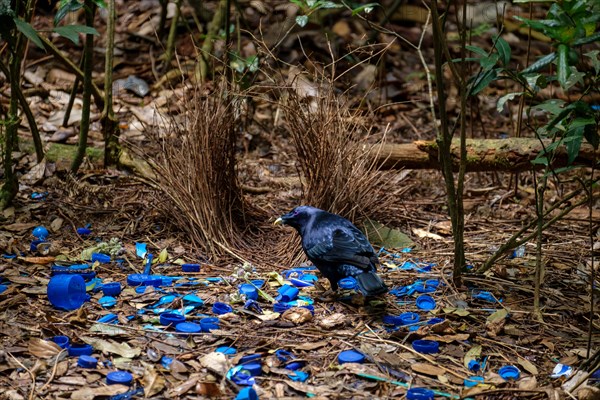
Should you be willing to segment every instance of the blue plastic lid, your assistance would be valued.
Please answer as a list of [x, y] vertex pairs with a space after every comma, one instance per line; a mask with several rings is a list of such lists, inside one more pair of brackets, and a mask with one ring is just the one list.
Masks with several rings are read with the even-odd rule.
[[229, 313], [233, 311], [233, 308], [228, 304], [221, 302], [217, 302], [213, 304], [212, 311], [215, 314], [221, 315], [224, 314]]
[[79, 367], [86, 368], [96, 368], [98, 361], [97, 359], [91, 356], [87, 355], [81, 355], [78, 360], [77, 364]]
[[235, 398], [235, 400], [258, 400], [259, 398], [255, 390], [251, 387], [245, 387], [240, 390], [240, 391]]
[[280, 302], [273, 304], [273, 311], [278, 313], [282, 313], [286, 311], [288, 309], [292, 307], [293, 306], [283, 303]]
[[356, 288], [358, 284], [356, 280], [357, 279], [355, 279], [351, 277], [347, 277], [342, 279], [338, 281], [338, 285], [341, 289], [346, 290], [350, 290]]
[[54, 307], [66, 310], [74, 310], [80, 308], [88, 298], [84, 279], [79, 275], [71, 274], [66, 275], [57, 275], [52, 277], [48, 283], [47, 292], [48, 298], [50, 302]]
[[110, 283], [106, 283], [102, 284], [102, 289], [103, 293], [107, 296], [116, 296], [120, 294], [121, 292], [121, 286], [120, 282], [108, 282]]
[[477, 360], [476, 360], [472, 359], [474, 360], [470, 360], [468, 364], [468, 369], [473, 372], [478, 372], [481, 368], [481, 363]]
[[413, 349], [418, 352], [423, 354], [427, 354], [438, 353], [439, 351], [439, 344], [437, 341], [429, 340], [413, 340], [412, 345]]
[[365, 360], [365, 355], [357, 351], [353, 350], [345, 350], [347, 351], [342, 351], [338, 356], [338, 360], [339, 364], [350, 363], [363, 363]]
[[422, 293], [429, 293], [434, 292], [436, 291], [438, 286], [439, 286], [439, 280], [435, 279], [429, 279], [429, 280], [422, 282], [418, 282], [412, 285], [417, 292]]
[[382, 317], [382, 322], [387, 325], [392, 325], [396, 326], [401, 325], [403, 324], [402, 320], [397, 316], [391, 315], [386, 315]]
[[141, 294], [145, 293], [145, 292], [147, 288], [147, 286], [138, 286], [135, 288], [135, 292], [139, 294]]
[[51, 276], [62, 275], [79, 275], [85, 280], [83, 281], [88, 281], [96, 277], [96, 272], [91, 269], [86, 263], [81, 265], [75, 265], [68, 267], [63, 266], [55, 265], [51, 267]]
[[400, 314], [398, 317], [402, 325], [408, 325], [416, 323], [420, 321], [420, 317], [419, 314], [412, 312], [407, 312]]
[[233, 355], [237, 353], [237, 351], [234, 347], [224, 346], [220, 346], [214, 351], [228, 355]]
[[176, 325], [175, 328], [177, 332], [186, 333], [198, 333], [202, 331], [202, 329], [201, 325], [196, 323], [190, 322], [181, 322]]
[[260, 376], [262, 373], [262, 369], [261, 362], [257, 360], [253, 361], [252, 361], [239, 365], [242, 365], [242, 370], [244, 370], [248, 372], [251, 376]]
[[515, 366], [511, 365], [507, 365], [502, 367], [498, 370], [498, 374], [505, 380], [509, 380], [511, 379], [515, 380], [519, 378], [520, 376], [520, 370]]
[[68, 348], [70, 341], [69, 336], [59, 335], [51, 338], [49, 339], [58, 345], [59, 347], [64, 349]]
[[265, 283], [265, 280], [261, 279], [254, 279], [256, 280], [251, 280], [251, 282], [255, 287], [259, 288], [259, 289], [263, 287]]
[[407, 391], [406, 398], [408, 400], [433, 400], [434, 398], [434, 393], [432, 390], [425, 388], [412, 388]]
[[170, 326], [174, 326], [180, 323], [185, 322], [186, 318], [182, 315], [170, 312], [165, 312], [160, 315], [159, 319], [160, 325], [167, 326], [172, 325]]
[[105, 254], [101, 253], [92, 253], [91, 257], [91, 261], [92, 263], [97, 261], [100, 263], [108, 263], [112, 260], [111, 259], [110, 255]]
[[301, 361], [292, 361], [285, 365], [284, 368], [286, 369], [295, 371], [303, 367], [305, 363]]
[[468, 388], [474, 387], [481, 383], [484, 383], [485, 380], [484, 377], [480, 376], [472, 376], [465, 379], [464, 380], [464, 386]]
[[252, 284], [244, 283], [239, 286], [239, 293], [246, 296], [246, 298], [250, 299], [255, 300], [258, 298], [258, 290]]
[[200, 320], [200, 324], [203, 332], [209, 332], [213, 330], [219, 329], [219, 325], [220, 321], [219, 318], [215, 317], [207, 317]]
[[68, 351], [68, 355], [71, 356], [91, 355], [93, 353], [93, 349], [92, 345], [88, 344], [82, 344], [74, 343], [69, 346]]
[[188, 263], [186, 263], [181, 266], [183, 272], [200, 272], [200, 268], [201, 268], [200, 264]]
[[127, 278], [127, 282], [129, 286], [151, 286], [158, 287], [162, 285], [162, 281], [161, 277], [153, 275], [147, 274], [130, 274]]
[[424, 294], [419, 296], [416, 300], [416, 305], [419, 309], [428, 311], [432, 310], [436, 308], [436, 302], [431, 296]]
[[110, 384], [114, 384], [131, 385], [133, 381], [133, 377], [131, 373], [124, 371], [115, 371], [107, 374], [106, 379], [107, 384], [112, 385]]
[[111, 296], [102, 296], [98, 301], [98, 302], [101, 306], [105, 308], [109, 308], [115, 306], [117, 303], [117, 299]]
[[34, 237], [35, 237], [41, 240], [45, 240], [48, 237], [49, 233], [47, 229], [43, 226], [39, 226], [35, 228], [34, 228], [32, 233]]

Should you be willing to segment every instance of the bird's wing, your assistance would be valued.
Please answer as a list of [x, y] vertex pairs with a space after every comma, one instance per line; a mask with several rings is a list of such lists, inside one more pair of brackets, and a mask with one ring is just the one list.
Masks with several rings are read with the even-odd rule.
[[343, 263], [350, 264], [365, 269], [370, 269], [374, 255], [373, 250], [367, 239], [362, 234], [358, 235], [347, 229], [338, 228], [333, 230], [330, 234], [325, 234], [317, 241], [313, 243], [310, 247], [305, 249], [308, 256], [312, 261], [317, 260], [322, 262], [335, 263]]

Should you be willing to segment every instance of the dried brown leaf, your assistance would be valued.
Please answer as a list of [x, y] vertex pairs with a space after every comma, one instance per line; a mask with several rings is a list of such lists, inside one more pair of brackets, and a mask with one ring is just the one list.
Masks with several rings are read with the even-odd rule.
[[294, 307], [285, 311], [282, 316], [282, 319], [289, 321], [297, 325], [310, 321], [312, 318], [312, 314], [308, 309], [300, 307]]
[[444, 375], [446, 371], [442, 368], [426, 363], [416, 363], [411, 365], [411, 369], [416, 372], [431, 376], [440, 376]]
[[536, 366], [532, 363], [524, 358], [518, 357], [518, 363], [528, 372], [533, 375], [537, 375], [540, 373], [539, 372]]
[[45, 340], [38, 338], [31, 338], [28, 345], [28, 350], [30, 354], [38, 358], [46, 359], [54, 357], [58, 354], [63, 350], [55, 343], [53, 341]]
[[98, 397], [112, 396], [125, 393], [130, 389], [128, 386], [122, 385], [110, 385], [106, 386], [102, 386], [94, 388], [90, 387], [86, 387], [76, 391], [72, 392], [71, 397], [72, 400], [92, 400]]
[[145, 398], [148, 398], [158, 394], [165, 388], [165, 378], [154, 369], [150, 364], [146, 364], [142, 381], [144, 389], [144, 394]]

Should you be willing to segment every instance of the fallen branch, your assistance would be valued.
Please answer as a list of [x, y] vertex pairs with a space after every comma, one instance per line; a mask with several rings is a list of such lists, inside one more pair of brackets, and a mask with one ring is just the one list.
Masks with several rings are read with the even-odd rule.
[[[466, 168], [467, 172], [488, 171], [505, 171], [516, 172], [530, 170], [535, 166], [531, 163], [543, 149], [542, 144], [539, 140], [532, 138], [511, 138], [507, 139], [467, 139], [467, 153]], [[439, 169], [438, 146], [435, 141], [417, 141], [412, 143], [402, 144], [386, 144], [374, 146], [370, 151], [376, 165], [381, 169]], [[591, 145], [583, 143], [578, 156], [572, 164], [577, 165], [591, 166], [600, 159], [600, 151], [594, 149]], [[551, 167], [556, 168], [568, 166], [568, 156], [564, 147], [560, 147], [556, 150]], [[455, 139], [452, 143], [453, 168], [458, 171], [459, 142]], [[551, 142], [544, 142], [545, 147]], [[539, 169], [544, 165], [538, 165]]]

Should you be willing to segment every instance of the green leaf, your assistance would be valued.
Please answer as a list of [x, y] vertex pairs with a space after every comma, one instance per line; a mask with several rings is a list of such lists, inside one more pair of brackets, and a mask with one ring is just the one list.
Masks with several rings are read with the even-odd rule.
[[105, 1], [103, 0], [93, 0], [93, 4], [94, 3], [100, 8], [106, 9], [107, 7], [107, 5]]
[[539, 59], [521, 72], [521, 74], [525, 74], [534, 72], [538, 72], [540, 70], [553, 62], [558, 56], [555, 52], [553, 52]]
[[539, 154], [537, 155], [535, 159], [531, 161], [532, 164], [537, 165], [542, 165], [547, 166], [549, 165], [548, 160], [548, 159], [545, 155]]
[[471, 45], [465, 45], [465, 49], [466, 49], [474, 53], [481, 55], [482, 57], [486, 57], [488, 56], [488, 52], [485, 50], [477, 46]]
[[497, 63], [500, 57], [497, 53], [493, 53], [489, 55], [490, 56], [480, 58], [479, 62], [483, 70], [486, 71], [491, 70]]
[[564, 90], [567, 86], [567, 80], [570, 74], [570, 70], [568, 60], [569, 51], [569, 47], [564, 44], [560, 44], [558, 47], [557, 75], [559, 83]]
[[475, 95], [485, 89], [492, 81], [496, 79], [497, 75], [497, 69], [492, 69], [484, 72], [475, 77], [475, 78], [471, 85], [471, 89], [468, 95]]
[[78, 0], [61, 0], [58, 10], [54, 18], [54, 25], [57, 26], [64, 18], [68, 13], [77, 11], [83, 7], [83, 2], [80, 3]]
[[296, 23], [301, 27], [304, 27], [308, 22], [309, 18], [307, 15], [303, 15], [301, 16], [297, 16], [295, 19]]
[[585, 37], [574, 40], [572, 44], [575, 46], [580, 46], [586, 44], [592, 43], [600, 40], [600, 31]]
[[583, 54], [589, 58], [592, 65], [596, 73], [596, 74], [600, 74], [600, 60], [599, 56], [600, 52], [599, 50], [594, 50]]
[[332, 1], [319, 1], [317, 4], [319, 9], [332, 9], [345, 7], [341, 4], [338, 4]]
[[524, 93], [522, 92], [512, 92], [514, 93], [509, 93], [501, 97], [498, 101], [496, 106], [496, 110], [500, 113], [503, 112], [505, 103], [508, 101], [511, 101], [517, 97], [522, 95]]
[[38, 47], [45, 50], [45, 48], [35, 29], [28, 23], [18, 18], [14, 18], [15, 25], [20, 32]]
[[567, 133], [570, 139], [565, 141], [568, 157], [568, 164], [572, 164], [575, 160], [578, 155], [579, 155], [579, 151], [581, 146], [584, 134], [584, 130], [583, 126], [570, 129]]
[[53, 31], [79, 45], [79, 35], [80, 33], [84, 34], [88, 34], [99, 35], [98, 31], [94, 28], [83, 25], [65, 25], [67, 26], [54, 27]]
[[501, 37], [498, 37], [495, 44], [498, 54], [503, 65], [506, 66], [509, 64], [511, 57], [511, 50], [509, 45], [507, 41]]
[[598, 131], [595, 126], [590, 125], [586, 125], [584, 128], [584, 136], [587, 142], [589, 143], [597, 150], [600, 145], [600, 137]]
[[536, 105], [532, 107], [532, 110], [537, 109], [551, 113], [553, 115], [557, 115], [563, 111], [565, 107], [565, 101], [558, 99], [551, 99]]
[[376, 246], [382, 246], [389, 249], [398, 248], [414, 247], [415, 243], [405, 234], [399, 230], [390, 228], [374, 220], [368, 219], [363, 222], [362, 229], [369, 240], [372, 243]]

